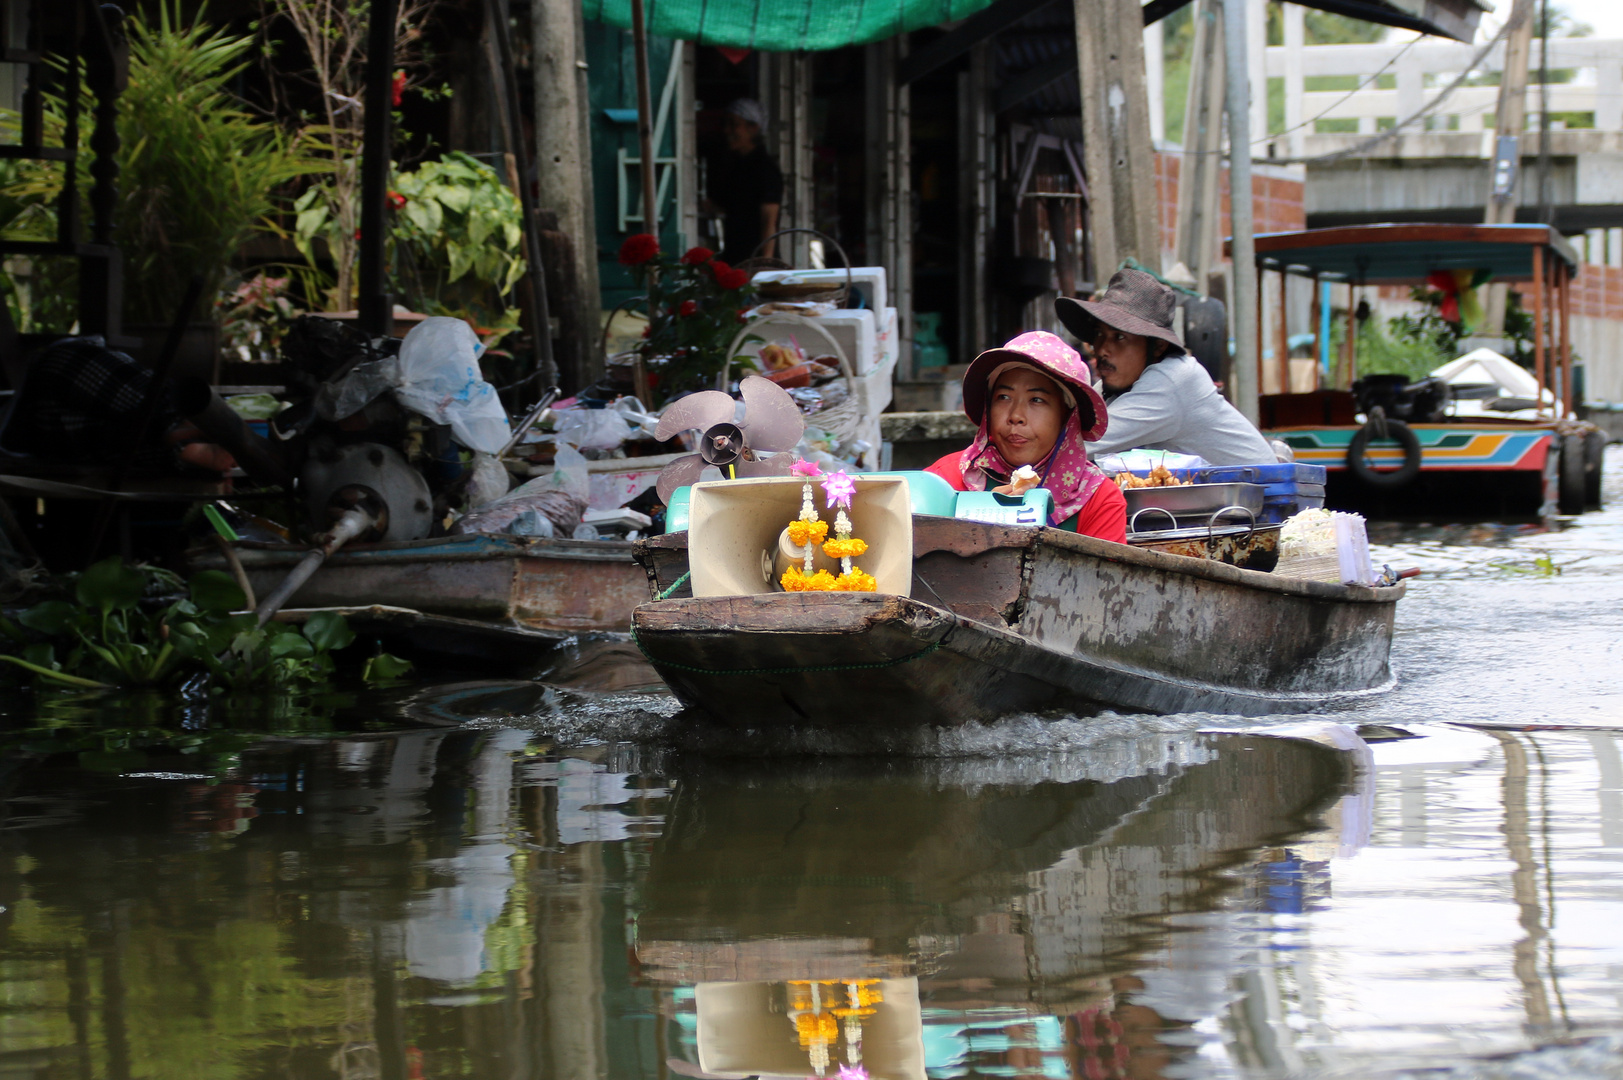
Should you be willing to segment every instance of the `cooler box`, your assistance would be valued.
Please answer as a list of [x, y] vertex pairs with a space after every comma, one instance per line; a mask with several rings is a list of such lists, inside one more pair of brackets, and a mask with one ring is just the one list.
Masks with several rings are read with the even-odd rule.
[[1021, 497], [1007, 496], [987, 491], [962, 491], [957, 496], [954, 517], [961, 520], [970, 520], [1008, 526], [1046, 526], [1053, 507], [1051, 493], [1046, 489], [1039, 488], [1028, 491]]
[[[885, 268], [881, 267], [855, 267], [850, 270], [851, 297], [846, 301], [849, 305], [874, 311], [883, 311], [888, 303]], [[818, 270], [797, 269], [759, 271], [752, 276], [756, 283], [786, 282], [826, 284], [833, 289], [847, 283], [847, 273], [844, 267]]]

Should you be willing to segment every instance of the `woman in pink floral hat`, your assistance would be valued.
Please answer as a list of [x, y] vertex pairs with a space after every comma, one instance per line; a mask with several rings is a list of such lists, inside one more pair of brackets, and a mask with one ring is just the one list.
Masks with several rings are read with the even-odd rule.
[[963, 380], [964, 412], [979, 425], [976, 437], [967, 449], [941, 458], [926, 470], [943, 478], [957, 490], [1008, 490], [1015, 471], [1028, 465], [1053, 496], [1054, 510], [1049, 525], [1106, 540], [1125, 542], [1127, 505], [1121, 492], [1087, 457], [1085, 442], [1100, 438], [1108, 423], [1104, 402], [1090, 384], [1088, 368], [1076, 351], [1052, 333], [1038, 331], [1021, 334], [1001, 348], [981, 353], [970, 366]]

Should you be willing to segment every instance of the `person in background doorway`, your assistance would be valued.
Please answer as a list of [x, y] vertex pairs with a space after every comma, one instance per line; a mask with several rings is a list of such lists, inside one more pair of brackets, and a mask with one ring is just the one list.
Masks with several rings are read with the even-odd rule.
[[1097, 298], [1091, 301], [1059, 297], [1054, 310], [1066, 329], [1090, 347], [1109, 412], [1109, 434], [1088, 443], [1088, 452], [1095, 457], [1138, 448], [1157, 449], [1200, 456], [1213, 465], [1273, 464], [1277, 456], [1258, 430], [1219, 393], [1205, 369], [1187, 353], [1171, 323], [1177, 300], [1172, 290], [1147, 272], [1128, 268], [1117, 271]]
[[740, 98], [727, 107], [725, 125], [726, 149], [711, 161], [708, 172], [708, 200], [723, 217], [723, 260], [735, 264], [756, 255], [771, 257], [775, 254], [775, 242], [770, 242], [757, 253], [756, 248], [777, 231], [785, 183], [778, 166], [763, 146], [762, 132], [766, 124], [765, 110], [758, 101]]
[[1036, 475], [1026, 483], [1050, 490], [1054, 505], [1050, 526], [1123, 544], [1126, 533], [1126, 498], [1088, 458], [1084, 440], [1102, 437], [1108, 422], [1104, 402], [1088, 382], [1088, 369], [1076, 351], [1050, 332], [1034, 331], [1020, 335], [1001, 348], [982, 352], [967, 369], [963, 383], [964, 412], [979, 428], [969, 448], [942, 457], [926, 470], [946, 480], [956, 490], [990, 490], [1008, 495], [1024, 492], [1014, 474], [1023, 467]]

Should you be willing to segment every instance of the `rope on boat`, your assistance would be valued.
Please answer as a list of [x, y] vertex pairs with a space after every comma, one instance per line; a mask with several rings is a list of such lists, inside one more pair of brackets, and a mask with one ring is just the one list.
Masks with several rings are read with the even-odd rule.
[[[691, 673], [705, 675], [768, 675], [814, 673], [884, 669], [919, 659], [936, 651], [945, 643], [943, 638], [915, 652], [895, 659], [875, 662], [829, 665], [809, 665], [766, 668], [732, 669], [710, 669], [687, 665], [667, 660], [656, 660], [645, 648], [634, 625], [632, 637], [643, 656], [652, 664]], [[658, 594], [657, 600], [665, 600], [688, 581], [691, 575], [690, 571], [683, 574], [667, 589]]]

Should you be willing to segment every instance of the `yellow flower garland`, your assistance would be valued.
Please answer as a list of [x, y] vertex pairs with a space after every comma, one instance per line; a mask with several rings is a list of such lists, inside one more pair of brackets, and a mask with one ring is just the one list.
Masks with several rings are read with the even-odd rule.
[[840, 575], [836, 580], [834, 588], [839, 591], [862, 592], [872, 592], [877, 591], [877, 583], [874, 577], [853, 566], [849, 573]]
[[821, 543], [827, 535], [829, 526], [826, 521], [815, 521], [797, 520], [790, 523], [788, 530], [789, 539], [797, 546], [803, 547], [809, 543]]
[[857, 538], [829, 540], [821, 546], [823, 551], [829, 558], [857, 557], [862, 556], [866, 551], [868, 546], [865, 541]]
[[836, 578], [826, 570], [820, 570], [809, 576], [805, 575], [799, 566], [789, 566], [780, 579], [780, 584], [786, 592], [815, 591], [833, 591], [837, 589]]

